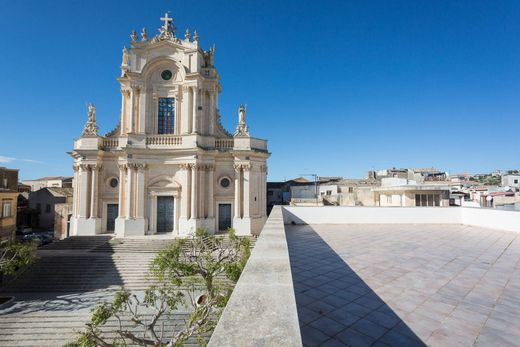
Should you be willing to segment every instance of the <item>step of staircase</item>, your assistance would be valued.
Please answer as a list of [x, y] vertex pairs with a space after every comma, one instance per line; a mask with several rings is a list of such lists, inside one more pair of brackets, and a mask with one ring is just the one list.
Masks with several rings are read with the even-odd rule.
[[[25, 269], [13, 280], [0, 288], [0, 296], [14, 295], [16, 299], [7, 306], [0, 307], [0, 346], [61, 346], [71, 341], [78, 332], [83, 330], [85, 322], [89, 321], [90, 309], [101, 299], [110, 300], [115, 290], [125, 287], [133, 292], [141, 292], [155, 282], [149, 275], [149, 265], [159, 250], [165, 249], [172, 240], [166, 239], [117, 239], [109, 235], [88, 237], [71, 237], [42, 247], [38, 253], [38, 258], [32, 265]], [[165, 331], [171, 331], [174, 325], [183, 325], [187, 314], [174, 312], [170, 319], [164, 319]], [[193, 337], [184, 346], [197, 346], [197, 339]], [[104, 329], [109, 330], [115, 326], [116, 321], [110, 321]], [[131, 320], [127, 316], [123, 321], [124, 326], [132, 326]], [[224, 276], [220, 276], [217, 281], [228, 281]], [[251, 238], [252, 248], [256, 239]]]

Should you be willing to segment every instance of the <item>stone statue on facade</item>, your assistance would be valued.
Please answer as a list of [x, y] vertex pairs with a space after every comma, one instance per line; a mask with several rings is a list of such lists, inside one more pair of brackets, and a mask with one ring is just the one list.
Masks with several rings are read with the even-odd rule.
[[137, 32], [134, 30], [133, 30], [130, 36], [132, 42], [136, 42], [138, 37]]
[[249, 136], [249, 131], [248, 127], [246, 123], [246, 106], [242, 104], [239, 108], [238, 113], [238, 124], [234, 135], [237, 136]]
[[148, 39], [147, 29], [144, 26], [141, 33], [141, 39], [142, 37], [141, 41], [147, 41]]
[[94, 104], [90, 103], [89, 103], [87, 107], [88, 107], [88, 118], [83, 130], [82, 135], [83, 136], [98, 136], [98, 127], [96, 123], [96, 108]]
[[129, 53], [127, 48], [125, 47], [123, 47], [122, 64], [122, 66], [128, 66], [129, 60]]

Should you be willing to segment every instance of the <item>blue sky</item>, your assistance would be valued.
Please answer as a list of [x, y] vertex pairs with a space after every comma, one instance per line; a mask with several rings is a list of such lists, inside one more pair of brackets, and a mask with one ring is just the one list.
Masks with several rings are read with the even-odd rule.
[[160, 25], [159, 19], [166, 10], [171, 10], [180, 33], [187, 27], [198, 30], [204, 49], [216, 44], [216, 63], [223, 88], [219, 101], [225, 127], [234, 130], [238, 104], [248, 104], [248, 120], [252, 135], [268, 139], [272, 155], [269, 161], [269, 180], [279, 180], [307, 173], [363, 178], [367, 170], [390, 167], [435, 167], [453, 172], [479, 172], [520, 167], [520, 1], [512, 1], [117, 1], [4, 1], [0, 4], [0, 32], [2, 36], [0, 92], [0, 165], [18, 168], [23, 179], [49, 175], [72, 175], [72, 159], [65, 153], [72, 149], [73, 139], [79, 135], [86, 119], [86, 102], [95, 102], [101, 133], [109, 132], [116, 124], [120, 110], [120, 95], [117, 81], [122, 47], [129, 44], [129, 35], [132, 29], [140, 30], [145, 25], [152, 34]]

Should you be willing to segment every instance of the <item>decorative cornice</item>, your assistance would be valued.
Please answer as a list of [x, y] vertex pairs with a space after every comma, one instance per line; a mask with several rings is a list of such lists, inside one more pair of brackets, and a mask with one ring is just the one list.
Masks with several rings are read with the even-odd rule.
[[250, 171], [251, 167], [251, 165], [250, 164], [242, 163], [240, 164], [234, 164], [233, 166], [235, 170], [237, 172], [241, 170], [246, 171]]

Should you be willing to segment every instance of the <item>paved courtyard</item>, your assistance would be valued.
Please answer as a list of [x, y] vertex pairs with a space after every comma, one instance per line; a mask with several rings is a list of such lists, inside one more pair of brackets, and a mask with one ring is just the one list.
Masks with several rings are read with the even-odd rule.
[[303, 343], [307, 346], [388, 346], [520, 346], [520, 234], [509, 232], [459, 225], [332, 225], [286, 226], [292, 272]]

